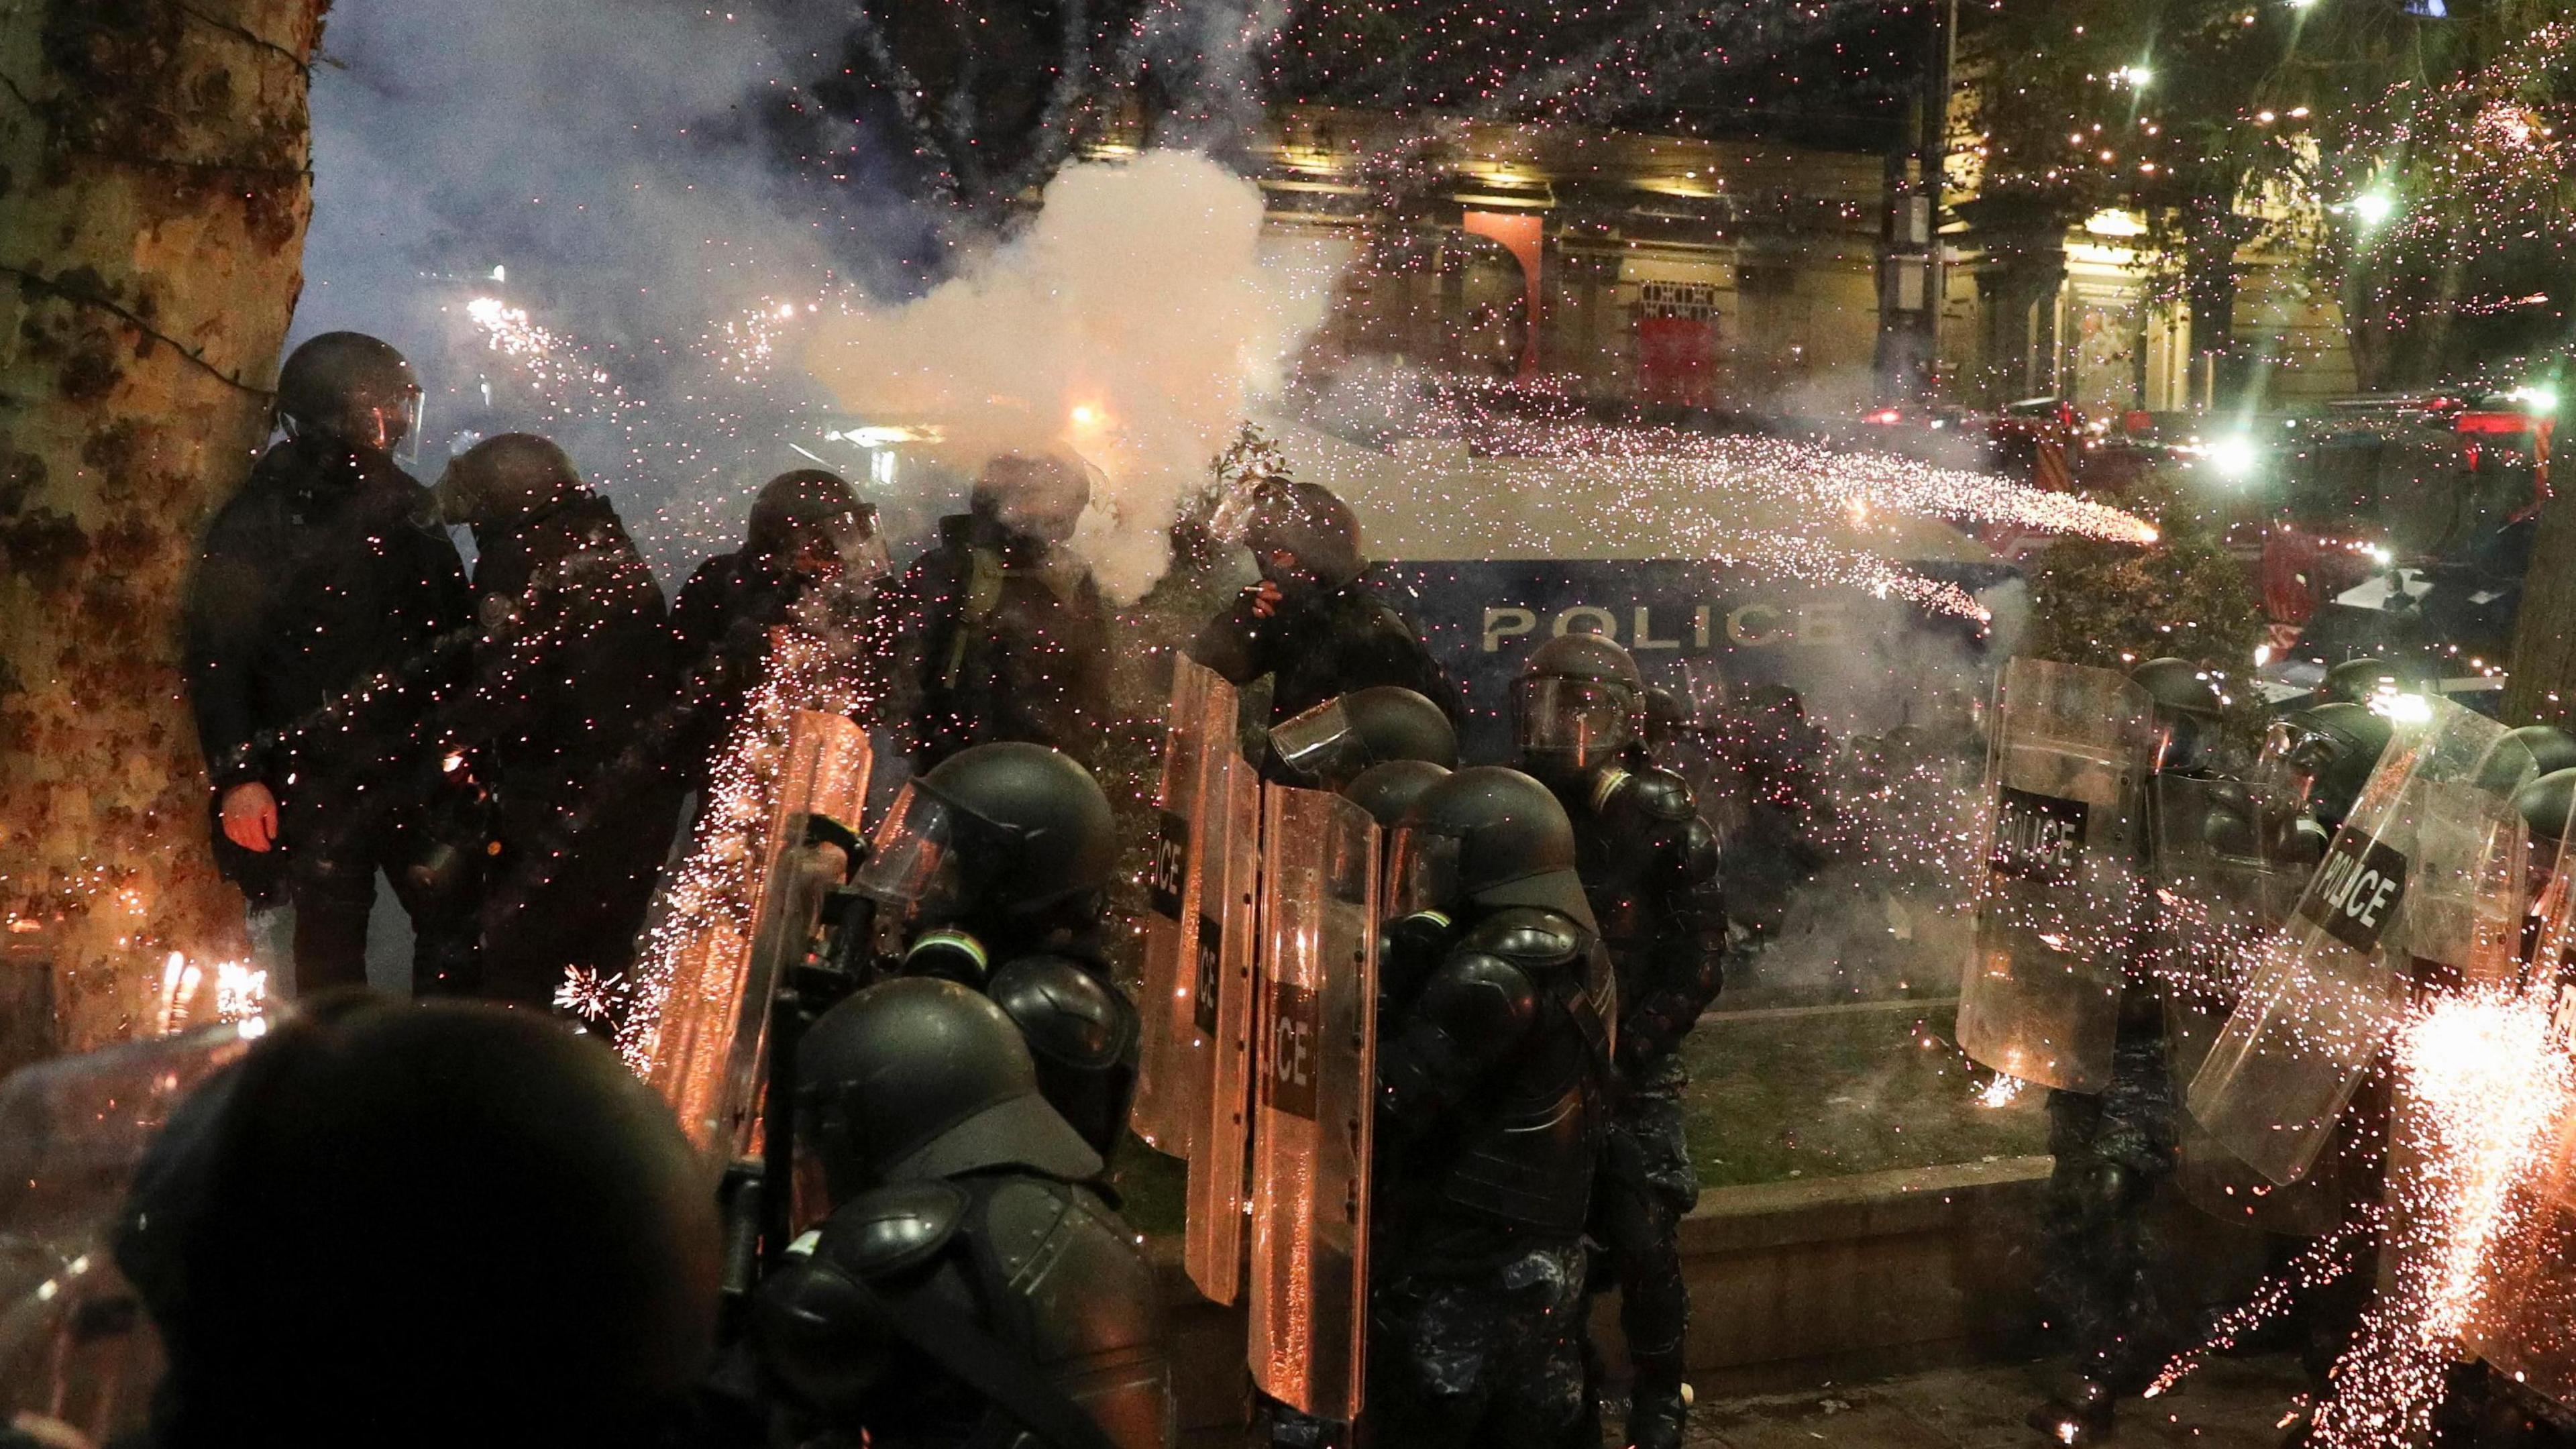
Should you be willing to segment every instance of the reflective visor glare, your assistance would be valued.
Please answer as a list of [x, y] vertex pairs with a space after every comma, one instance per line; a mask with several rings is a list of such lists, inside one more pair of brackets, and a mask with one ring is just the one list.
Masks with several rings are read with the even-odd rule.
[[1568, 751], [1587, 759], [1627, 744], [1631, 722], [1631, 701], [1626, 690], [1593, 682], [1544, 678], [1521, 681], [1519, 694], [1522, 739], [1532, 748]]
[[1350, 734], [1348, 714], [1339, 698], [1307, 711], [1275, 727], [1271, 733], [1273, 747], [1282, 762], [1308, 773], [1325, 773], [1330, 762], [1337, 757], [1342, 741]]
[[1399, 826], [1388, 845], [1395, 864], [1389, 886], [1388, 916], [1395, 919], [1450, 906], [1457, 874], [1459, 841], [1454, 837]]
[[952, 864], [948, 810], [940, 800], [908, 782], [872, 840], [869, 856], [858, 874], [855, 885], [863, 893], [880, 900], [918, 902], [931, 895]]

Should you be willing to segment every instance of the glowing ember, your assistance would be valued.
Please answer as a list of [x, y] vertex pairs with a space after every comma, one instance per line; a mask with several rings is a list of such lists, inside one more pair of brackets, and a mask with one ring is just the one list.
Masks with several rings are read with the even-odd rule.
[[2006, 1074], [1997, 1073], [1977, 1094], [1976, 1100], [1979, 1106], [1987, 1108], [1999, 1108], [2008, 1105], [2017, 1099], [2025, 1085], [2022, 1079]]

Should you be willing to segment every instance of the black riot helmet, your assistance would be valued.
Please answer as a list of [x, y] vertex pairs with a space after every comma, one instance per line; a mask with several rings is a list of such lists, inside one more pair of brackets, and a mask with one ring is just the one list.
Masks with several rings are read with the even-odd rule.
[[2534, 845], [2533, 864], [2547, 870], [2554, 864], [2555, 848], [2566, 840], [2572, 819], [2576, 819], [2576, 766], [2548, 772], [2524, 785], [2516, 794], [2514, 804], [2529, 830]]
[[2350, 659], [2328, 669], [2316, 692], [2319, 704], [2337, 703], [2367, 705], [2376, 697], [2391, 693], [2420, 692], [2427, 682], [2425, 671], [2420, 668], [2373, 657]]
[[938, 1177], [1006, 1165], [1023, 1165], [1066, 1180], [1090, 1180], [1103, 1170], [1102, 1160], [1041, 1094], [1036, 1063], [1018, 1025], [991, 999], [951, 981], [913, 975], [876, 983], [828, 1010], [798, 1041], [796, 1090], [812, 1150], [822, 1166], [834, 1205], [872, 1187], [904, 1178]]
[[2394, 732], [2389, 718], [2361, 704], [2337, 703], [2303, 709], [2274, 722], [2267, 735], [2258, 772], [2284, 807], [2303, 808], [2322, 825], [2338, 827], [2357, 800]]
[[280, 369], [276, 407], [279, 423], [291, 437], [323, 439], [351, 447], [394, 453], [419, 436], [423, 393], [409, 364], [398, 350], [374, 337], [354, 332], [333, 332], [315, 336], [296, 348]]
[[2159, 713], [2208, 717], [2218, 715], [2223, 707], [2221, 693], [2208, 671], [2189, 661], [2173, 656], [2148, 660], [2134, 668], [2130, 677], [2144, 689]]
[[1552, 792], [1534, 777], [1504, 767], [1473, 767], [1457, 771], [1425, 788], [1402, 817], [1391, 838], [1390, 918], [1433, 912], [1453, 918], [1510, 906], [1534, 906], [1559, 911], [1591, 930], [1595, 925], [1577, 873], [1576, 841], [1570, 819]]
[[824, 469], [800, 469], [782, 473], [762, 486], [753, 503], [746, 528], [746, 548], [788, 570], [809, 575], [847, 574], [865, 579], [886, 571], [886, 548], [877, 530], [878, 510], [873, 503], [860, 499], [846, 480]]
[[352, 991], [317, 996], [184, 1102], [140, 1165], [113, 1251], [161, 1332], [168, 1360], [154, 1442], [177, 1449], [239, 1444], [322, 1447], [351, 1441], [411, 1447], [510, 1442], [613, 1446], [653, 1439], [655, 1415], [697, 1378], [712, 1342], [721, 1252], [712, 1167], [695, 1153], [662, 1102], [604, 1047], [536, 1015], [461, 1003], [409, 1004]]
[[2511, 761], [2504, 768], [2517, 769], [2526, 755], [2530, 760], [2532, 776], [2539, 777], [2576, 767], [2576, 737], [2554, 726], [2535, 724], [2509, 730], [2495, 752], [2500, 762]]
[[441, 516], [450, 524], [487, 525], [529, 516], [586, 494], [587, 489], [568, 455], [554, 442], [534, 434], [508, 433], [483, 440], [450, 462], [435, 489]]
[[1382, 829], [1393, 830], [1418, 798], [1428, 789], [1451, 774], [1451, 768], [1430, 761], [1405, 759], [1387, 761], [1362, 771], [1340, 790], [1343, 795], [1369, 812]]
[[2204, 766], [2216, 738], [2216, 721], [2224, 706], [2221, 693], [2207, 671], [2189, 661], [2171, 656], [2146, 661], [2133, 669], [2130, 678], [2142, 688], [2152, 703], [2159, 739], [2156, 769], [2183, 772]]
[[1093, 494], [1089, 470], [1076, 460], [1050, 455], [996, 454], [986, 464], [970, 495], [971, 512], [1046, 543], [1062, 543], [1070, 539]]
[[1532, 652], [1513, 688], [1516, 737], [1524, 764], [1548, 775], [1573, 775], [1614, 762], [1646, 736], [1645, 682], [1631, 654], [1613, 640], [1596, 633], [1570, 633], [1547, 641]]
[[1268, 738], [1271, 775], [1296, 784], [1337, 790], [1369, 767], [1396, 760], [1421, 761], [1452, 769], [1458, 761], [1455, 727], [1434, 702], [1417, 692], [1397, 686], [1373, 686], [1335, 697], [1271, 728]]
[[1071, 757], [1033, 742], [998, 742], [968, 748], [905, 784], [879, 829], [854, 884], [862, 893], [905, 910], [912, 926], [1023, 924], [1059, 913], [1097, 915], [1115, 869], [1117, 844], [1111, 807], [1093, 776]]
[[1337, 590], [1355, 580], [1366, 567], [1356, 517], [1346, 502], [1323, 485], [1288, 479], [1273, 479], [1255, 485], [1238, 521], [1243, 544], [1251, 551], [1263, 577], [1284, 589], [1300, 586]]

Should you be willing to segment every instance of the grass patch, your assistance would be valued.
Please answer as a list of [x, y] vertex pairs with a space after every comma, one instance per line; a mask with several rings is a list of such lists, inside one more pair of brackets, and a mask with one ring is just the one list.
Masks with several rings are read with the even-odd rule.
[[1950, 1044], [1956, 1005], [1932, 1001], [1705, 1018], [1683, 1047], [1694, 1074], [1685, 1114], [1690, 1147], [1704, 1188], [1845, 1175], [2039, 1153], [2045, 1150], [2044, 1091], [2029, 1087], [2003, 1108], [1981, 1107], [1973, 1095], [1983, 1079]]

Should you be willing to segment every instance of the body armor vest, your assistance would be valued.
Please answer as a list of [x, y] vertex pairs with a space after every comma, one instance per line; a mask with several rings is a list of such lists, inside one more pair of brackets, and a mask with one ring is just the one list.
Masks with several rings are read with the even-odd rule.
[[1536, 1018], [1516, 1050], [1490, 1077], [1496, 1089], [1472, 1102], [1442, 1172], [1441, 1197], [1450, 1204], [1502, 1223], [1553, 1234], [1579, 1234], [1588, 1214], [1591, 1184], [1605, 1120], [1603, 1104], [1615, 1010], [1615, 986], [1606, 952], [1563, 918], [1547, 911], [1507, 909], [1472, 932], [1460, 950], [1485, 956], [1495, 968], [1517, 970], [1529, 981], [1536, 999]]

